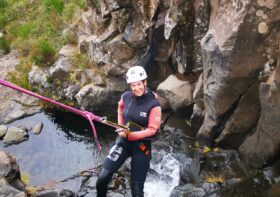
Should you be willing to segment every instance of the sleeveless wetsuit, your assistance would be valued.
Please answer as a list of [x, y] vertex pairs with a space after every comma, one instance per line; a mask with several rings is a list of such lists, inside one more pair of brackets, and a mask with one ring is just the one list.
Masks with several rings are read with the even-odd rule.
[[[128, 122], [132, 122], [145, 128], [143, 132], [136, 131], [129, 134], [127, 139], [118, 137], [116, 144], [111, 150], [105, 161], [102, 167], [113, 173], [117, 171], [125, 161], [129, 157], [131, 157], [131, 180], [144, 183], [146, 178], [149, 167], [151, 155], [151, 140], [143, 137], [150, 137], [150, 130], [153, 130], [153, 126], [154, 127], [158, 127], [160, 123], [160, 115], [151, 118], [151, 111], [160, 110], [160, 105], [158, 100], [154, 94], [151, 90], [147, 89], [145, 93], [141, 97], [134, 96], [132, 92], [128, 91], [123, 94], [120, 102], [119, 103], [119, 108], [121, 108], [123, 121], [122, 124], [126, 124]], [[154, 122], [157, 122], [155, 126]], [[134, 132], [139, 132], [138, 134]]]

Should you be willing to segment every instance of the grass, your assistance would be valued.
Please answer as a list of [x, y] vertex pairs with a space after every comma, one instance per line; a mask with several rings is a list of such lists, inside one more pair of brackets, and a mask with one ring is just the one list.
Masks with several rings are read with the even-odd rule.
[[86, 69], [91, 67], [91, 65], [86, 55], [87, 54], [77, 54], [72, 57], [72, 62], [75, 67], [79, 69]]
[[0, 55], [1, 53], [6, 54], [10, 52], [10, 45], [8, 41], [3, 38], [0, 37]]
[[69, 27], [73, 20], [77, 21], [77, 13], [86, 8], [86, 0], [44, 0], [40, 1], [20, 0], [0, 0], [0, 32], [2, 32], [2, 36], [0, 38], [0, 52], [8, 53], [12, 48], [17, 50], [21, 53], [22, 62], [18, 68], [18, 72], [28, 72], [24, 74], [11, 74], [12, 80], [22, 82], [22, 86], [27, 86], [24, 80], [16, 78], [21, 77], [28, 74], [30, 66], [26, 66], [26, 63], [46, 67], [52, 65], [56, 59], [58, 52], [62, 46], [68, 43], [76, 44], [77, 40], [74, 31], [69, 31], [66, 33], [62, 33], [65, 29]]
[[30, 61], [22, 61], [21, 63], [16, 66], [16, 68], [17, 72], [12, 72], [8, 73], [8, 76], [11, 82], [26, 89], [32, 90], [32, 91], [36, 89], [29, 84], [28, 77], [28, 72], [31, 70], [32, 64]]

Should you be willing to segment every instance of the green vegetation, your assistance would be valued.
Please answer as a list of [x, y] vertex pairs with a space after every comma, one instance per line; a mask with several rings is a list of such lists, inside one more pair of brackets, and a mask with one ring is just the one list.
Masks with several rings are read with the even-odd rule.
[[86, 55], [87, 54], [78, 54], [74, 56], [73, 55], [72, 61], [76, 68], [82, 69], [86, 69], [91, 67], [91, 65]]
[[24, 88], [27, 89], [32, 90], [36, 90], [29, 84], [28, 77], [28, 72], [31, 70], [32, 64], [30, 61], [22, 60], [21, 63], [16, 66], [16, 68], [17, 72], [10, 72], [8, 75], [10, 79], [11, 82], [15, 84], [19, 85]]
[[0, 55], [1, 53], [5, 54], [9, 53], [10, 49], [10, 45], [6, 39], [5, 41], [5, 39], [0, 37]]
[[[39, 66], [49, 66], [53, 64], [55, 60], [59, 49], [64, 45], [68, 43], [75, 43], [76, 37], [74, 31], [69, 28], [74, 18], [74, 14], [86, 8], [86, 0], [44, 0], [40, 1], [36, 0], [35, 1], [25, 0], [0, 0], [0, 53], [8, 53], [11, 49], [15, 49], [19, 51], [22, 58], [22, 62], [18, 67], [19, 74], [15, 74], [11, 75], [15, 81], [19, 81], [15, 84], [26, 86], [25, 81], [20, 79], [25, 79], [28, 72], [31, 67], [26, 65], [27, 61], [29, 65], [35, 64]], [[19, 76], [20, 80], [14, 78]], [[75, 21], [78, 21], [77, 17], [75, 17]], [[66, 33], [63, 33], [65, 29], [67, 29]], [[22, 66], [26, 68], [19, 68]], [[24, 84], [18, 84], [22, 82]]]

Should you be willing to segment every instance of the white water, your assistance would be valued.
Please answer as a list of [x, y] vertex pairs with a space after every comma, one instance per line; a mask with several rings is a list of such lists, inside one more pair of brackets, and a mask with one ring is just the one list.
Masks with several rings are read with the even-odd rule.
[[[166, 197], [170, 196], [171, 193], [174, 188], [175, 187], [179, 185], [179, 161], [174, 158], [171, 153], [168, 153], [164, 151], [159, 152], [153, 151], [153, 158], [151, 162], [151, 166], [149, 167], [155, 172], [149, 173], [148, 174], [147, 179], [145, 183], [144, 192], [146, 197]], [[158, 161], [153, 161], [154, 159]]]

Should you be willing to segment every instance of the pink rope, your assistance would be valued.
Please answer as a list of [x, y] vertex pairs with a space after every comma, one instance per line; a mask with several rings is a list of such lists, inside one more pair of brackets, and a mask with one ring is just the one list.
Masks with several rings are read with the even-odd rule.
[[71, 112], [81, 116], [87, 119], [89, 122], [91, 126], [93, 133], [95, 142], [97, 146], [99, 151], [100, 151], [102, 147], [101, 146], [98, 140], [98, 138], [95, 126], [94, 127], [93, 121], [101, 122], [102, 123], [115, 128], [119, 128], [119, 127], [109, 124], [104, 121], [104, 118], [97, 116], [90, 112], [86, 111], [82, 111], [77, 109], [58, 102], [30, 91], [15, 85], [4, 80], [0, 79], [0, 84], [2, 85], [21, 92], [32, 96], [40, 99], [58, 106], [67, 110]]

